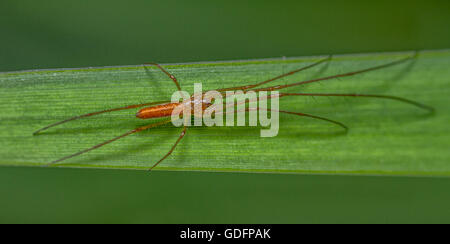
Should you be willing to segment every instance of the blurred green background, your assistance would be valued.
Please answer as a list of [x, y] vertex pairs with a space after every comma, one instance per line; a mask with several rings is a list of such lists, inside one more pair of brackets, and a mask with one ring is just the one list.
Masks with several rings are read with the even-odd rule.
[[[450, 1], [445, 1], [312, 1], [183, 1], [179, 0], [153, 1], [23, 1], [2, 0], [0, 4], [0, 72], [29, 69], [139, 64], [147, 62], [165, 63], [329, 54], [450, 48]], [[151, 172], [109, 170], [1, 167], [0, 172], [0, 222], [91, 223], [257, 223], [261, 222], [284, 223], [369, 223], [427, 222], [432, 223], [450, 222], [450, 178], [438, 178], [268, 174], [177, 172]]]

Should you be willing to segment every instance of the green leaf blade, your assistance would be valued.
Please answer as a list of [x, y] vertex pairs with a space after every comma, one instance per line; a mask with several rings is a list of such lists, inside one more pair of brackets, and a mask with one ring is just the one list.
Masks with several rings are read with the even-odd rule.
[[[169, 158], [155, 169], [162, 170], [185, 170], [312, 173], [416, 175], [450, 175], [450, 143], [449, 114], [450, 54], [449, 50], [421, 52], [414, 61], [380, 70], [345, 78], [325, 81], [300, 87], [288, 88], [287, 92], [361, 93], [400, 96], [432, 106], [437, 109], [434, 115], [399, 102], [367, 98], [333, 98], [289, 97], [280, 99], [280, 109], [313, 114], [342, 122], [351, 128], [348, 134], [341, 134], [339, 128], [323, 122], [289, 115], [280, 114], [280, 130], [278, 136], [271, 138], [259, 138], [261, 127], [190, 127], [186, 136]], [[110, 113], [71, 122], [48, 130], [37, 136], [31, 136], [34, 131], [51, 123], [85, 113], [133, 104], [164, 100], [168, 100], [176, 88], [169, 78], [154, 68], [145, 69], [141, 66], [128, 66], [82, 69], [50, 70], [0, 73], [0, 128], [0, 165], [39, 166], [97, 144], [135, 128], [152, 122], [135, 118], [136, 109]], [[180, 80], [182, 89], [192, 93], [194, 83], [201, 82], [204, 90], [216, 89], [255, 83], [316, 61], [318, 57], [169, 65], [164, 66]], [[168, 151], [182, 130], [169, 124], [130, 136], [84, 155], [59, 163], [57, 167], [81, 167], [133, 169], [148, 169]], [[410, 53], [394, 53], [335, 56], [331, 62], [270, 84], [277, 85], [367, 68], [411, 55]]]

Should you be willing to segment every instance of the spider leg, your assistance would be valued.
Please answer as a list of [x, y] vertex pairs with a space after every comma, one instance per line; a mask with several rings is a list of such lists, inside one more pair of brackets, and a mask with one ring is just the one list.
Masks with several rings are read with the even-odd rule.
[[252, 90], [255, 91], [273, 91], [282, 89], [290, 87], [303, 85], [320, 81], [328, 80], [336, 78], [351, 76], [358, 74], [376, 70], [399, 64], [412, 59], [416, 57], [418, 55], [416, 54], [412, 56], [411, 56], [401, 59], [388, 63], [381, 65], [376, 66], [365, 69], [355, 71], [351, 72], [343, 73], [335, 75], [319, 78], [310, 80], [293, 83], [284, 85], [279, 85], [270, 87], [255, 89]]
[[172, 79], [176, 86], [179, 92], [180, 90], [181, 92], [181, 87], [175, 76], [170, 73], [161, 66], [159, 64], [155, 63], [146, 63], [145, 62], [144, 67], [147, 65], [152, 65], [157, 67], [169, 77]]
[[36, 135], [43, 131], [55, 126], [71, 121], [79, 119], [96, 115], [109, 112], [131, 109], [140, 107], [152, 105], [161, 104], [169, 102], [170, 101], [161, 101], [157, 102], [148, 103], [129, 105], [124, 107], [109, 109], [101, 111], [93, 112], [77, 116], [51, 124], [38, 130], [33, 133], [33, 135]]
[[157, 122], [134, 129], [123, 134], [101, 143], [81, 151], [64, 157], [54, 161], [53, 161], [47, 165], [49, 166], [55, 164], [64, 160], [66, 160], [93, 150], [103, 146], [110, 143], [127, 136], [144, 130], [165, 124], [171, 122], [170, 118], [169, 120], [165, 120], [163, 121]]
[[296, 73], [313, 67], [327, 61], [331, 60], [331, 55], [326, 58], [320, 60], [310, 65], [299, 68], [270, 79], [254, 84], [242, 86], [228, 88], [218, 89], [219, 92], [235, 90], [247, 90], [276, 80], [292, 75]]
[[187, 130], [187, 128], [185, 125], [180, 135], [175, 143], [167, 153], [157, 162], [148, 170], [150, 171], [154, 168], [169, 156], [174, 150], [178, 144], [185, 135]]

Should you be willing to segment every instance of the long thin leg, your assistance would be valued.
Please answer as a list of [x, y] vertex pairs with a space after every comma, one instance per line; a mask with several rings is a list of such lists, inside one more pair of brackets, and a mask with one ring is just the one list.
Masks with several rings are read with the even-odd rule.
[[127, 132], [121, 135], [104, 142], [76, 153], [64, 157], [54, 161], [48, 164], [48, 166], [74, 157], [80, 155], [98, 148], [110, 143], [127, 136], [147, 129], [162, 125], [171, 122], [171, 120], [170, 119], [143, 126]]
[[[330, 119], [323, 117], [318, 116], [304, 113], [298, 112], [294, 112], [282, 110], [266, 109], [268, 108], [264, 109], [267, 111], [284, 113], [286, 114], [290, 114], [305, 117], [307, 117], [324, 121], [332, 123], [341, 127], [347, 132], [348, 131], [348, 127], [344, 124], [340, 122]], [[245, 112], [246, 111], [255, 110], [261, 110], [264, 108], [260, 108], [252, 109], [246, 108]], [[234, 111], [234, 113], [238, 112], [239, 111]]]
[[181, 87], [179, 83], [175, 77], [176, 76], [174, 76], [164, 69], [163, 67], [156, 63], [148, 63], [144, 64], [144, 68], [145, 66], [146, 65], [153, 65], [157, 67], [169, 77], [172, 79], [177, 87], [178, 91], [181, 91]]
[[220, 91], [240, 90], [247, 90], [270, 82], [273, 81], [289, 76], [301, 71], [311, 68], [322, 63], [331, 59], [331, 54], [330, 56], [324, 59], [318, 61], [314, 63], [307, 66], [303, 67], [300, 68], [278, 76], [255, 84], [242, 86], [237, 87], [225, 88], [219, 89], [216, 91], [222, 92]]
[[[324, 117], [316, 116], [314, 115], [297, 112], [286, 111], [282, 110], [278, 110], [278, 112], [289, 114], [297, 115], [300, 116], [309, 117], [315, 119], [317, 119], [332, 123], [337, 125], [341, 127], [346, 131], [344, 132], [348, 132], [348, 127], [342, 123], [334, 120], [329, 119]], [[276, 113], [276, 110], [269, 110], [271, 111], [275, 111]]]
[[336, 78], [350, 76], [362, 73], [376, 70], [399, 64], [416, 57], [416, 55], [415, 55], [395, 61], [385, 64], [361, 70], [345, 73], [315, 79], [289, 84], [284, 85], [280, 85], [264, 88], [254, 89], [252, 90], [256, 92], [259, 91], [271, 91], [278, 90], [290, 87], [297, 86], [320, 81], [333, 79]]
[[418, 103], [418, 102], [407, 99], [400, 97], [392, 96], [388, 95], [384, 95], [362, 94], [343, 94], [323, 93], [279, 93], [279, 97], [288, 96], [329, 96], [350, 97], [357, 97], [378, 98], [395, 100], [409, 104], [413, 105], [420, 108], [427, 110], [431, 112], [434, 112], [434, 108], [424, 104]]
[[183, 130], [175, 143], [166, 155], [162, 157], [159, 161], [152, 166], [149, 170], [150, 171], [154, 168], [160, 163], [168, 157], [174, 150], [178, 144], [184, 136], [186, 134], [187, 128], [188, 127], [184, 126]]
[[[277, 112], [288, 114], [290, 114], [300, 116], [307, 117], [324, 121], [332, 123], [341, 127], [347, 132], [348, 131], [348, 127], [342, 123], [337, 121], [333, 120], [327, 118], [309, 114], [298, 112], [294, 112], [282, 110], [278, 110], [270, 109], [265, 108], [266, 111]], [[248, 111], [262, 110], [264, 109], [260, 107], [258, 108], [246, 108], [245, 111], [249, 112]], [[244, 110], [239, 110], [241, 111], [236, 110], [232, 110], [234, 111], [230, 113], [236, 113]], [[226, 114], [226, 113], [227, 112], [223, 113]]]
[[124, 107], [116, 108], [100, 111], [90, 113], [77, 116], [61, 121], [51, 124], [38, 130], [33, 133], [33, 135], [36, 135], [41, 132], [55, 126], [71, 121], [83, 118], [100, 114], [110, 112], [122, 110], [131, 109], [146, 106], [160, 104], [166, 103], [171, 101], [158, 101], [160, 102], [145, 103], [141, 104], [129, 105]]

